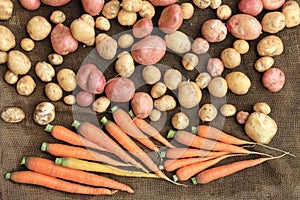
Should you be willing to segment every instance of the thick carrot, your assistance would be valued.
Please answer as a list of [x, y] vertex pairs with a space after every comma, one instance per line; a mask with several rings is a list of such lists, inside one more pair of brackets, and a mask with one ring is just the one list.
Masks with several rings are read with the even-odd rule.
[[41, 150], [49, 153], [54, 156], [61, 157], [70, 157], [74, 158], [87, 160], [101, 162], [111, 165], [116, 166], [131, 166], [133, 165], [127, 163], [121, 162], [112, 158], [111, 157], [101, 153], [83, 148], [68, 145], [55, 143], [51, 143], [43, 142], [41, 146]]
[[121, 129], [129, 135], [134, 138], [142, 144], [151, 150], [158, 152], [160, 150], [159, 149], [149, 138], [149, 137], [144, 134], [136, 125], [133, 121], [129, 114], [122, 109], [117, 107], [118, 106], [114, 106], [111, 110], [112, 110], [113, 116], [113, 118], [117, 125], [121, 127]]
[[23, 157], [21, 164], [23, 164], [29, 169], [38, 173], [58, 178], [60, 178], [71, 181], [92, 186], [103, 187], [119, 190], [126, 191], [130, 193], [134, 192], [130, 187], [124, 184], [102, 176], [75, 169], [73, 169], [57, 165], [52, 161], [44, 158], [34, 157]]
[[98, 145], [105, 149], [109, 152], [117, 156], [123, 160], [123, 161], [128, 162], [140, 169], [141, 169], [146, 172], [148, 172], [142, 165], [133, 158], [126, 152], [113, 140], [101, 129], [94, 125], [88, 122], [84, 122], [80, 123], [80, 122], [75, 120], [72, 125], [76, 128], [79, 133], [84, 136], [87, 140], [92, 141]]
[[164, 137], [163, 137], [159, 131], [145, 120], [141, 118], [137, 117], [136, 118], [131, 110], [129, 113], [129, 114], [133, 119], [133, 120], [136, 125], [141, 131], [157, 140], [157, 141], [161, 143], [167, 147], [172, 148], [176, 148]]
[[20, 183], [37, 185], [49, 188], [56, 190], [65, 192], [83, 194], [100, 195], [104, 194], [109, 195], [111, 195], [117, 192], [117, 190], [112, 190], [105, 188], [100, 188], [85, 186], [82, 185], [69, 182], [50, 176], [35, 172], [31, 171], [15, 171], [17, 172], [6, 173], [5, 177], [15, 182]]
[[252, 159], [250, 160], [239, 161], [225, 165], [212, 168], [199, 173], [196, 177], [196, 179], [197, 183], [205, 184], [217, 179], [220, 178], [227, 176], [242, 170], [248, 168], [258, 165], [266, 161], [279, 158], [287, 154], [283, 154], [283, 155], [275, 157], [263, 158]]
[[174, 148], [172, 149], [168, 149], [166, 152], [166, 157], [172, 159], [186, 158], [195, 157], [216, 157], [224, 155], [231, 153], [230, 152], [221, 151], [223, 152], [214, 151], [210, 151], [202, 149], [190, 148]]
[[169, 159], [165, 161], [164, 162], [164, 169], [169, 172], [171, 172], [177, 170], [179, 168], [196, 163], [201, 162], [215, 158], [216, 157], [204, 157], [202, 158], [193, 158], [175, 159]]

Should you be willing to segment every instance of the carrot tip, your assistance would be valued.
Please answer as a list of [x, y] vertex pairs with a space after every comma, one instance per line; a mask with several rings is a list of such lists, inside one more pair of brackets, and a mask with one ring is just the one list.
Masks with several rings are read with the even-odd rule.
[[167, 137], [168, 138], [174, 138], [175, 132], [175, 130], [169, 130]]
[[53, 129], [53, 125], [49, 124], [47, 124], [44, 130], [45, 131], [51, 133]]
[[21, 161], [20, 164], [21, 165], [25, 165], [26, 161], [27, 158], [24, 156], [23, 156]]
[[5, 174], [5, 178], [8, 180], [11, 179], [11, 175], [13, 175], [9, 172]]
[[74, 120], [71, 126], [75, 127], [76, 129], [80, 126], [80, 122], [78, 120]]
[[112, 114], [113, 113], [119, 109], [118, 106], [114, 105], [116, 106], [113, 106], [111, 109]]
[[41, 151], [45, 151], [44, 152], [48, 149], [47, 148], [48, 143], [47, 142], [43, 142], [41, 146]]

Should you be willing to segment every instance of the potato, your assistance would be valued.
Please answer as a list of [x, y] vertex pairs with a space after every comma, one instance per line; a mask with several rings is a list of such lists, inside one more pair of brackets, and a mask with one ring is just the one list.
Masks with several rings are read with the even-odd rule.
[[153, 19], [152, 18], [154, 17], [155, 13], [155, 9], [153, 5], [148, 1], [147, 0], [143, 0], [142, 3], [142, 7], [140, 11], [139, 12], [140, 17], [145, 18]]
[[77, 50], [78, 46], [78, 42], [73, 36], [70, 29], [62, 24], [57, 24], [51, 33], [51, 42], [53, 50], [57, 53], [61, 55], [67, 55]]
[[106, 84], [106, 80], [105, 77], [101, 71], [93, 64], [85, 64], [81, 66], [76, 75], [76, 82], [78, 86], [82, 89], [87, 91], [93, 94], [99, 94], [103, 92]]
[[239, 111], [236, 116], [236, 119], [239, 124], [245, 124], [250, 114], [248, 112], [244, 111]]
[[235, 115], [236, 113], [236, 107], [234, 105], [230, 104], [225, 104], [221, 106], [220, 111], [221, 114], [226, 117], [230, 117]]
[[61, 99], [63, 95], [63, 92], [61, 88], [58, 84], [52, 82], [45, 84], [45, 94], [49, 100], [53, 101], [57, 101]]
[[257, 45], [257, 50], [259, 55], [262, 56], [271, 56], [269, 57], [280, 55], [283, 53], [284, 48], [282, 40], [277, 36], [273, 35], [268, 35], [260, 40]]
[[174, 114], [171, 119], [171, 123], [174, 128], [178, 130], [182, 130], [188, 127], [189, 125], [189, 119], [186, 114], [182, 113], [184, 112], [179, 112], [175, 114]]
[[202, 98], [202, 93], [199, 87], [195, 82], [191, 81], [185, 81], [181, 82], [178, 88], [178, 100], [181, 106], [182, 106], [185, 108], [191, 108], [199, 104]]
[[147, 18], [142, 18], [135, 23], [132, 28], [133, 36], [137, 38], [142, 38], [147, 36], [151, 34], [153, 30], [153, 24], [151, 19]]
[[44, 82], [48, 82], [52, 81], [52, 80], [55, 75], [55, 71], [52, 65], [44, 61], [40, 61], [36, 63], [35, 68], [35, 72], [38, 77]]
[[117, 52], [117, 48], [118, 46], [116, 40], [108, 35], [109, 34], [103, 33], [101, 33], [97, 35], [96, 40], [96, 47], [97, 51], [100, 56], [101, 57], [106, 60], [110, 60], [114, 58]]
[[222, 6], [218, 7], [216, 13], [217, 17], [221, 20], [226, 20], [230, 18], [232, 14], [232, 12], [231, 8], [227, 5], [220, 5]]
[[193, 2], [197, 7], [201, 9], [205, 9], [209, 7], [211, 3], [211, 0], [193, 0]]
[[150, 95], [144, 92], [136, 92], [130, 102], [132, 109], [136, 117], [141, 118], [147, 118], [150, 114], [153, 108], [153, 101]]
[[135, 69], [134, 61], [130, 53], [126, 52], [122, 52], [119, 56], [118, 54], [118, 58], [115, 64], [115, 69], [118, 74], [122, 77], [128, 78], [129, 77], [134, 73]]
[[137, 20], [137, 13], [135, 12], [130, 12], [123, 9], [121, 9], [118, 14], [117, 18], [119, 23], [123, 26], [130, 26], [134, 25], [134, 24]]
[[50, 123], [54, 120], [56, 115], [55, 111], [55, 107], [52, 103], [48, 102], [41, 102], [35, 107], [34, 111], [33, 118], [35, 122], [36, 123], [40, 125], [46, 125]]
[[201, 32], [203, 37], [209, 42], [219, 42], [224, 41], [227, 35], [227, 29], [225, 25], [221, 20], [217, 19], [211, 19], [204, 22], [204, 23], [201, 28]]
[[196, 54], [202, 54], [206, 53], [209, 49], [210, 45], [209, 45], [208, 41], [203, 38], [196, 38], [193, 42], [191, 48], [192, 52]]
[[161, 116], [161, 111], [157, 110], [158, 109], [153, 109], [150, 113], [149, 117], [151, 121], [154, 121], [155, 122], [160, 120]]
[[272, 12], [270, 12], [265, 14], [261, 22], [263, 31], [267, 32], [268, 33], [277, 33], [285, 28], [285, 23], [286, 21], [285, 16], [283, 13], [276, 11]]
[[264, 9], [269, 10], [276, 10], [282, 7], [285, 2], [285, 0], [261, 0], [263, 4]]
[[300, 10], [299, 3], [295, 1], [291, 0], [287, 1], [286, 1], [282, 8], [282, 12], [285, 16], [286, 20], [286, 24], [285, 24], [287, 28], [290, 28], [298, 26], [300, 23]]
[[218, 58], [210, 58], [208, 61], [208, 63], [206, 67], [208, 73], [213, 77], [220, 76], [224, 70], [224, 66], [222, 61]]
[[239, 52], [238, 52], [233, 48], [225, 48], [221, 53], [221, 59], [223, 63], [226, 68], [231, 69], [238, 67], [241, 63], [241, 56]]
[[39, 0], [19, 0], [20, 3], [25, 9], [30, 10], [35, 10], [39, 9], [39, 8], [41, 5], [41, 1]]
[[233, 48], [239, 53], [242, 54], [246, 54], [249, 50], [250, 46], [249, 48], [249, 43], [245, 40], [238, 39], [240, 40], [235, 40], [233, 44]]
[[139, 12], [142, 8], [142, 0], [122, 0], [122, 8], [127, 11], [130, 12]]
[[85, 91], [81, 91], [77, 93], [76, 98], [76, 102], [79, 106], [83, 107], [87, 107], [91, 105], [93, 103], [94, 99], [94, 95], [92, 93]]
[[92, 103], [92, 107], [93, 111], [98, 112], [96, 113], [101, 113], [105, 112], [108, 108], [110, 104], [110, 100], [106, 97], [104, 96], [102, 96], [98, 98]]
[[138, 63], [144, 65], [153, 65], [157, 63], [162, 59], [165, 54], [166, 50], [166, 44], [164, 40], [158, 36], [154, 35], [152, 35], [144, 38], [133, 45], [131, 49], [131, 54], [134, 60]]
[[92, 26], [87, 22], [81, 19], [76, 19], [71, 23], [70, 28], [71, 32], [74, 38], [80, 42], [84, 43], [85, 45], [90, 46], [94, 45], [95, 39], [95, 31], [93, 26]]
[[18, 77], [19, 76], [15, 74], [9, 70], [7, 70], [4, 75], [4, 79], [7, 83], [12, 85], [17, 83], [19, 79]]
[[151, 92], [150, 93], [153, 98], [159, 98], [163, 96], [163, 94], [164, 96], [167, 90], [167, 88], [165, 84], [161, 82], [157, 82], [159, 83], [154, 84], [151, 89]]
[[135, 86], [133, 82], [129, 79], [122, 77], [116, 77], [118, 78], [113, 78], [109, 80], [106, 86], [105, 91], [106, 95], [111, 101], [118, 102], [129, 102], [133, 97], [135, 93]]
[[225, 78], [227, 82], [228, 88], [235, 94], [242, 95], [247, 93], [251, 86], [251, 82], [247, 75], [242, 72], [234, 71], [236, 72], [231, 72], [226, 75]]
[[66, 18], [66, 16], [64, 12], [60, 10], [55, 10], [51, 13], [50, 20], [51, 22], [55, 24], [57, 24], [65, 22]]
[[180, 71], [172, 68], [169, 69], [165, 71], [163, 79], [164, 83], [168, 89], [173, 90], [179, 89], [178, 88], [179, 86], [182, 81], [182, 75]]
[[72, 0], [41, 0], [41, 2], [47, 5], [54, 6], [52, 7], [57, 7], [65, 5], [71, 1]]
[[260, 14], [263, 9], [263, 4], [261, 0], [240, 0], [238, 4], [238, 8], [242, 13], [247, 14], [254, 16], [256, 16]]
[[229, 32], [235, 37], [239, 39], [249, 40], [253, 40], [257, 39], [260, 35], [262, 31], [262, 27], [259, 21], [254, 17], [250, 15], [246, 14], [235, 14], [227, 21], [226, 25]]
[[166, 46], [172, 51], [179, 54], [189, 52], [191, 48], [191, 43], [189, 37], [184, 33], [180, 31], [174, 31], [174, 32], [166, 34], [164, 37], [165, 43], [166, 41]]
[[13, 50], [8, 53], [7, 64], [8, 68], [14, 73], [18, 75], [23, 75], [27, 73], [28, 73], [31, 68], [31, 62], [27, 56], [23, 53], [21, 51], [15, 50]]
[[186, 2], [187, 3], [183, 3], [182, 2], [181, 7], [183, 11], [183, 19], [191, 19], [194, 13], [194, 8], [193, 4]]
[[259, 72], [263, 72], [269, 69], [273, 66], [275, 62], [273, 58], [268, 56], [262, 56], [264, 57], [259, 57], [261, 58], [257, 59], [254, 65], [255, 69]]
[[7, 62], [8, 55], [7, 52], [3, 51], [0, 51], [0, 64], [3, 64]]
[[216, 9], [222, 5], [222, 0], [211, 0], [210, 6], [212, 9]]
[[119, 12], [120, 8], [120, 2], [117, 0], [111, 0], [105, 3], [103, 8], [102, 10], [102, 14], [108, 19], [112, 19], [116, 18]]
[[26, 75], [21, 78], [20, 78], [18, 82], [17, 81], [16, 89], [18, 93], [19, 94], [23, 96], [27, 96], [31, 95], [34, 91], [36, 86], [36, 84], [33, 78], [29, 75]]
[[158, 67], [151, 65], [147, 65], [149, 66], [145, 66], [142, 72], [142, 76], [144, 80], [147, 84], [152, 85], [158, 82], [161, 78], [161, 72], [159, 68]]
[[70, 69], [64, 68], [63, 68], [59, 70], [57, 74], [57, 80], [59, 85], [63, 90], [67, 92], [71, 92], [75, 89], [77, 85], [76, 80], [76, 75], [74, 71]]
[[21, 48], [26, 51], [32, 51], [34, 49], [35, 45], [34, 41], [32, 39], [28, 38], [23, 38], [20, 43]]
[[157, 6], [168, 6], [174, 4], [178, 2], [178, 0], [149, 0], [152, 5]]
[[245, 131], [248, 136], [256, 142], [262, 144], [268, 144], [275, 135], [277, 131], [277, 125], [275, 121], [269, 116], [263, 113], [258, 112], [255, 112], [251, 113], [247, 120], [245, 124]]
[[18, 123], [22, 121], [25, 117], [25, 113], [21, 108], [15, 107], [6, 107], [2, 110], [1, 115], [1, 119], [6, 122], [11, 123]]
[[105, 1], [103, 0], [81, 0], [81, 2], [83, 6], [84, 11], [93, 16], [99, 15], [103, 8]]
[[176, 4], [172, 4], [164, 8], [159, 18], [158, 23], [158, 27], [165, 33], [170, 33], [174, 32], [179, 29], [183, 22], [183, 11], [180, 5]]
[[272, 92], [276, 92], [280, 91], [283, 87], [285, 83], [285, 75], [283, 71], [281, 69], [277, 68], [273, 68], [266, 70], [263, 75], [262, 80], [264, 87], [268, 89], [268, 90]]
[[202, 72], [198, 74], [195, 80], [196, 84], [198, 85], [200, 89], [202, 89], [206, 88], [211, 80], [211, 77], [209, 73], [206, 72]]
[[134, 42], [134, 38], [131, 34], [125, 33], [127, 34], [123, 34], [119, 37], [117, 42], [120, 48], [128, 48], [132, 46]]
[[75, 96], [70, 94], [70, 95], [65, 96], [63, 99], [64, 103], [68, 105], [74, 105], [76, 102], [76, 97]]
[[100, 30], [106, 31], [110, 30], [111, 26], [109, 20], [106, 18], [102, 16], [99, 16], [96, 20], [95, 24], [96, 28], [98, 28]]
[[209, 122], [213, 121], [216, 117], [218, 112], [217, 111], [216, 107], [212, 104], [207, 103], [203, 105], [199, 108], [198, 114], [202, 122]]
[[6, 51], [4, 52], [8, 51], [16, 46], [16, 40], [14, 34], [6, 27], [2, 25], [0, 25], [0, 51]]
[[82, 14], [79, 19], [80, 19], [88, 23], [90, 26], [95, 27], [95, 21], [93, 17], [94, 16], [92, 16], [89, 14]]
[[263, 113], [267, 115], [271, 113], [271, 109], [269, 105], [267, 103], [263, 102], [259, 102], [255, 104], [254, 103], [253, 109], [255, 112], [259, 112]]
[[11, 18], [13, 13], [14, 6], [11, 0], [2, 0], [0, 3], [0, 20], [7, 20]]
[[199, 61], [199, 60], [198, 56], [192, 53], [186, 53], [182, 58], [182, 63], [184, 67], [186, 70], [190, 71], [194, 70], [197, 65], [198, 65]]
[[158, 99], [154, 100], [154, 107], [160, 111], [168, 111], [174, 109], [176, 106], [176, 101], [174, 97], [169, 95], [164, 95]]
[[223, 97], [227, 94], [228, 86], [226, 80], [222, 77], [216, 77], [214, 78], [209, 82], [208, 87], [209, 92], [212, 96], [219, 97]]
[[63, 58], [60, 54], [52, 53], [54, 54], [49, 54], [48, 56], [48, 60], [51, 65], [59, 65], [63, 63]]
[[33, 16], [28, 22], [26, 26], [26, 29], [29, 35], [33, 40], [38, 41], [44, 40], [50, 33], [52, 28], [50, 23], [47, 20], [47, 19], [42, 16]]

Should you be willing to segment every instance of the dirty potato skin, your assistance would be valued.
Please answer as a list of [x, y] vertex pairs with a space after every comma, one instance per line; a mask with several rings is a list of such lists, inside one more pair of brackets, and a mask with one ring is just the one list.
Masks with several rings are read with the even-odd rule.
[[25, 54], [18, 50], [13, 50], [9, 52], [7, 60], [7, 65], [9, 69], [10, 70], [14, 73], [18, 75], [23, 75], [27, 73], [28, 73], [31, 68], [31, 62], [27, 56]]
[[33, 78], [29, 75], [26, 75], [21, 78], [20, 78], [18, 82], [17, 81], [16, 89], [18, 93], [19, 94], [23, 96], [27, 96], [31, 95], [34, 91], [36, 86], [36, 84]]
[[283, 53], [284, 47], [283, 43], [280, 37], [279, 37], [275, 35], [268, 35], [260, 40], [257, 45], [257, 51], [260, 56], [271, 56], [269, 57], [281, 55]]
[[0, 25], [0, 51], [4, 51], [4, 52], [8, 51], [16, 46], [16, 40], [14, 35], [11, 31], [11, 30], [6, 27], [7, 26]]
[[227, 35], [227, 29], [225, 25], [221, 20], [217, 19], [212, 19], [208, 20], [202, 25], [201, 32], [203, 36], [207, 41], [212, 42], [219, 42], [224, 41]]
[[167, 6], [162, 12], [158, 21], [158, 27], [165, 33], [171, 33], [179, 29], [183, 22], [183, 11], [180, 5], [176, 4], [172, 4], [174, 5]]
[[33, 16], [28, 22], [26, 26], [26, 29], [29, 35], [33, 40], [38, 41], [44, 40], [50, 33], [52, 29], [52, 27], [51, 25], [45, 17], [41, 16]]
[[25, 117], [25, 113], [21, 108], [15, 107], [6, 107], [2, 110], [1, 115], [1, 119], [6, 122], [9, 123], [18, 123], [22, 121]]
[[35, 107], [33, 116], [35, 123], [39, 124], [40, 125], [45, 125], [50, 123], [54, 120], [56, 115], [55, 112], [55, 107], [52, 103], [48, 102], [41, 102]]
[[225, 77], [226, 80], [228, 85], [228, 88], [235, 94], [241, 95], [246, 94], [251, 86], [251, 82], [247, 75], [241, 72], [235, 71], [237, 72], [232, 72], [228, 73]]
[[261, 22], [263, 31], [267, 32], [268, 33], [277, 33], [285, 28], [286, 23], [286, 19], [284, 14], [280, 12], [276, 11], [274, 12], [270, 12], [264, 15], [264, 16]]
[[289, 28], [295, 27], [299, 25], [300, 23], [300, 10], [299, 3], [295, 2], [297, 1], [290, 0], [288, 1], [286, 1], [282, 8], [282, 13], [285, 15], [286, 19], [286, 27]]
[[7, 0], [2, 0], [0, 3], [0, 20], [6, 20], [10, 19], [13, 13], [14, 6], [12, 2], [13, 1]]

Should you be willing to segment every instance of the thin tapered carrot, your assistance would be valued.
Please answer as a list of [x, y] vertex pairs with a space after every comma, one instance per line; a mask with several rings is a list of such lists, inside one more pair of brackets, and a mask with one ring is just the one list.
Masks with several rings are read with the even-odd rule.
[[103, 187], [119, 190], [126, 191], [130, 193], [131, 193], [135, 192], [130, 187], [124, 184], [102, 176], [75, 169], [73, 169], [57, 165], [51, 160], [45, 159], [46, 158], [32, 157], [23, 157], [21, 163], [22, 164], [23, 164], [29, 169], [38, 173], [58, 178], [60, 178], [78, 183], [84, 184], [92, 186]]
[[169, 159], [165, 161], [164, 162], [164, 169], [169, 172], [175, 171], [176, 170], [182, 167], [196, 163], [205, 161], [210, 160], [216, 157], [203, 157], [201, 158], [192, 158], [174, 159]]
[[157, 140], [157, 141], [161, 143], [167, 147], [172, 148], [176, 148], [164, 137], [163, 137], [159, 131], [145, 120], [141, 118], [137, 117], [136, 118], [131, 110], [129, 113], [129, 114], [133, 119], [133, 120], [136, 125], [141, 131]]
[[214, 151], [210, 151], [202, 149], [190, 148], [174, 148], [172, 149], [168, 149], [166, 152], [166, 157], [172, 159], [188, 158], [193, 157], [216, 157], [228, 154], [231, 152], [220, 151], [222, 152]]
[[117, 107], [118, 106], [114, 106], [111, 110], [112, 110], [113, 116], [113, 118], [117, 125], [121, 127], [121, 129], [129, 135], [134, 138], [142, 144], [151, 150], [158, 152], [159, 150], [159, 148], [150, 140], [148, 136], [143, 133], [136, 125], [133, 121], [129, 114], [122, 109]]
[[84, 136], [87, 140], [92, 141], [98, 145], [105, 149], [109, 152], [117, 156], [123, 160], [124, 161], [130, 163], [138, 168], [144, 170], [142, 171], [149, 172], [142, 165], [133, 158], [118, 145], [120, 144], [117, 143], [108, 136], [103, 130], [92, 124], [88, 122], [82, 122], [82, 123], [76, 120], [75, 120], [72, 125], [76, 128], [79, 133]]
[[74, 158], [87, 160], [101, 162], [111, 165], [116, 166], [123, 166], [128, 167], [126, 166], [131, 166], [133, 165], [127, 163], [121, 162], [112, 158], [111, 157], [101, 153], [83, 148], [63, 144], [43, 142], [41, 146], [41, 150], [49, 153], [54, 156], [59, 157], [70, 157]]
[[212, 168], [199, 173], [196, 177], [196, 179], [197, 183], [205, 184], [217, 179], [220, 178], [227, 176], [242, 170], [248, 168], [258, 165], [266, 161], [283, 157], [283, 156], [287, 154], [284, 154], [276, 157], [262, 158], [240, 161], [234, 162], [229, 164]]
[[16, 171], [14, 172], [6, 173], [5, 177], [15, 182], [20, 183], [37, 185], [41, 186], [60, 191], [72, 193], [82, 194], [101, 195], [105, 194], [106, 195], [110, 195], [114, 194], [118, 190], [112, 190], [105, 188], [101, 188], [86, 186], [69, 182], [50, 176], [35, 172], [31, 171]]

